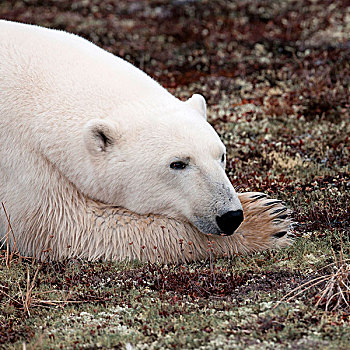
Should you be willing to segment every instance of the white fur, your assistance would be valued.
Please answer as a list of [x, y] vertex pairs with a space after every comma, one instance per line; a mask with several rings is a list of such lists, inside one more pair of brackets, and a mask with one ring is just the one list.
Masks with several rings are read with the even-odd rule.
[[[15, 231], [19, 238], [37, 215], [47, 215], [53, 232], [64, 216], [84, 218], [85, 213], [76, 203], [71, 193], [80, 193], [88, 198], [112, 205], [121, 206], [139, 214], [152, 213], [189, 221], [205, 233], [219, 233], [215, 218], [228, 211], [242, 208], [234, 189], [225, 174], [221, 158], [226, 149], [214, 130], [206, 121], [205, 99], [197, 94], [185, 102], [178, 100], [147, 75], [127, 62], [101, 49], [84, 39], [64, 32], [1, 20], [0, 25], [0, 202], [4, 203]], [[169, 164], [177, 160], [188, 161], [188, 166], [182, 170], [170, 169]], [[7, 225], [4, 217], [0, 215], [0, 238], [7, 230]]]

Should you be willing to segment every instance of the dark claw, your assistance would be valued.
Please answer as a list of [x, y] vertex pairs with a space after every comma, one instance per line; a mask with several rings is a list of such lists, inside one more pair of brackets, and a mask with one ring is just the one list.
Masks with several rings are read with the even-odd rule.
[[281, 209], [277, 209], [271, 213], [271, 215], [279, 213], [282, 213], [288, 209], [286, 208], [279, 208]]
[[256, 194], [258, 195], [254, 195], [249, 198], [255, 199], [254, 202], [258, 200], [266, 198], [268, 196], [265, 194]]
[[276, 201], [269, 202], [264, 204], [264, 206], [269, 206], [281, 203], [281, 201], [280, 200], [276, 200]]
[[275, 234], [274, 233], [274, 237], [279, 238], [281, 238], [287, 234], [287, 231], [282, 231], [280, 232], [279, 232]]

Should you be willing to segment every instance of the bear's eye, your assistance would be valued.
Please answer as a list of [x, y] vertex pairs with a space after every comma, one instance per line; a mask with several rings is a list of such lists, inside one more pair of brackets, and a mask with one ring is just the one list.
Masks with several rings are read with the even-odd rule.
[[221, 162], [224, 162], [225, 160], [225, 153], [223, 153], [221, 158]]
[[170, 164], [170, 168], [177, 170], [179, 170], [183, 169], [187, 167], [187, 164], [181, 161], [175, 161], [177, 162], [173, 162]]

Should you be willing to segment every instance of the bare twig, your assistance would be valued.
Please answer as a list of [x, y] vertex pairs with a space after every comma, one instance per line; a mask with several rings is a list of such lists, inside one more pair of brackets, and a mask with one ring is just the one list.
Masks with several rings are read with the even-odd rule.
[[[9, 268], [11, 264], [14, 254], [18, 255], [20, 261], [22, 257], [18, 250], [17, 243], [12, 226], [10, 221], [10, 217], [7, 212], [5, 206], [3, 202], [1, 202], [2, 207], [6, 218], [8, 228], [5, 236], [6, 238], [6, 264], [7, 268]], [[12, 235], [13, 242], [13, 246], [11, 249], [11, 254], [10, 251], [10, 232]]]
[[341, 238], [341, 246], [338, 258], [333, 249], [331, 249], [333, 256], [334, 262], [323, 267], [321, 270], [327, 267], [333, 267], [335, 271], [333, 273], [318, 277], [311, 280], [294, 289], [277, 302], [277, 304], [273, 307], [275, 308], [284, 300], [288, 302], [316, 286], [326, 281], [326, 283], [322, 290], [316, 295], [317, 301], [315, 305], [317, 307], [323, 304], [326, 311], [334, 310], [342, 308], [350, 309], [350, 264], [348, 263], [350, 259], [344, 259], [343, 247], [343, 243]]

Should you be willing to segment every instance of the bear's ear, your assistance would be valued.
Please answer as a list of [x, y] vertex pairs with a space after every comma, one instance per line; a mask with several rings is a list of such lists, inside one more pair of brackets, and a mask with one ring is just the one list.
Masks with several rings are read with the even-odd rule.
[[90, 154], [94, 156], [98, 156], [106, 152], [117, 142], [119, 138], [119, 134], [116, 127], [110, 123], [104, 120], [96, 119], [88, 122], [85, 126], [83, 135], [84, 139], [85, 145]]
[[191, 106], [191, 107], [195, 109], [202, 115], [205, 120], [207, 119], [206, 112], [206, 103], [205, 99], [202, 95], [198, 94], [194, 94], [191, 98], [188, 99], [185, 103]]

